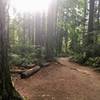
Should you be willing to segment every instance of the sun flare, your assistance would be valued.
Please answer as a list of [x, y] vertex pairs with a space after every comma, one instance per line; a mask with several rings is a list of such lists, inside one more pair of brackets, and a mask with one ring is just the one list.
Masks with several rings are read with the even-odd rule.
[[22, 13], [25, 12], [33, 13], [34, 12], [47, 12], [48, 8], [50, 4], [51, 0], [12, 0], [11, 2], [11, 6], [17, 10], [17, 11]]

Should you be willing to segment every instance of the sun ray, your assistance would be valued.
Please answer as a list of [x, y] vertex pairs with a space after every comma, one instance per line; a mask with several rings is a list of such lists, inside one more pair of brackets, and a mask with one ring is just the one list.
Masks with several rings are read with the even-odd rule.
[[50, 4], [51, 0], [12, 0], [11, 2], [11, 6], [17, 10], [17, 11], [21, 13], [26, 12], [32, 13], [39, 12], [47, 12], [48, 8]]

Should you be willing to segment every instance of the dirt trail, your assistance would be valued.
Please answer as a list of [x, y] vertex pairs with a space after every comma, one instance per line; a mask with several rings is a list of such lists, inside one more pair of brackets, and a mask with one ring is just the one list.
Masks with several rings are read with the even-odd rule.
[[100, 100], [100, 74], [96, 74], [98, 73], [92, 71], [92, 69], [85, 67], [81, 67], [83, 66], [73, 63], [69, 62], [68, 59], [69, 58], [61, 58], [57, 60], [64, 65], [57, 64], [53, 64], [50, 66], [42, 69], [34, 75], [31, 77], [27, 79], [17, 79], [14, 81], [16, 89], [24, 96], [28, 98], [27, 100]]

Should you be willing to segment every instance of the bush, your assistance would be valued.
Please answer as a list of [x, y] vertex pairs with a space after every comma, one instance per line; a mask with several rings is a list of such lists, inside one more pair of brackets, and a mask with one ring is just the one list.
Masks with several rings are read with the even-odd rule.
[[45, 57], [45, 49], [43, 49], [39, 47], [35, 47], [32, 45], [14, 45], [16, 46], [12, 46], [10, 50], [9, 57], [10, 60], [9, 61], [10, 65], [15, 65], [26, 66], [33, 63], [40, 63], [42, 58], [43, 60]]
[[76, 53], [72, 56], [71, 61], [82, 64], [84, 63], [86, 55], [84, 54], [86, 53], [80, 54], [82, 53], [78, 54]]
[[100, 57], [96, 57], [92, 58], [90, 57], [85, 63], [86, 65], [90, 65], [96, 67], [100, 67]]
[[22, 61], [20, 60], [22, 60], [20, 56], [20, 55], [15, 54], [11, 53], [9, 53], [9, 65], [20, 65]]
[[71, 61], [81, 64], [88, 65], [89, 66], [100, 67], [100, 57], [89, 57], [87, 60], [86, 55], [85, 53], [83, 54], [75, 54], [71, 57]]

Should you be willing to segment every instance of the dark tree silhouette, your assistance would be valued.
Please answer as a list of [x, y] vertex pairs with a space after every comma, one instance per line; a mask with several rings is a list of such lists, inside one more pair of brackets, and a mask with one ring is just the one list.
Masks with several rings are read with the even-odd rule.
[[1, 78], [0, 85], [0, 100], [2, 99], [3, 100], [22, 100], [22, 99], [18, 93], [13, 86], [11, 80], [11, 79], [8, 63], [8, 51], [7, 47], [8, 49], [8, 43], [7, 45], [8, 39], [7, 39], [8, 37], [6, 27], [6, 11], [7, 1], [5, 0], [0, 0], [0, 80]]

